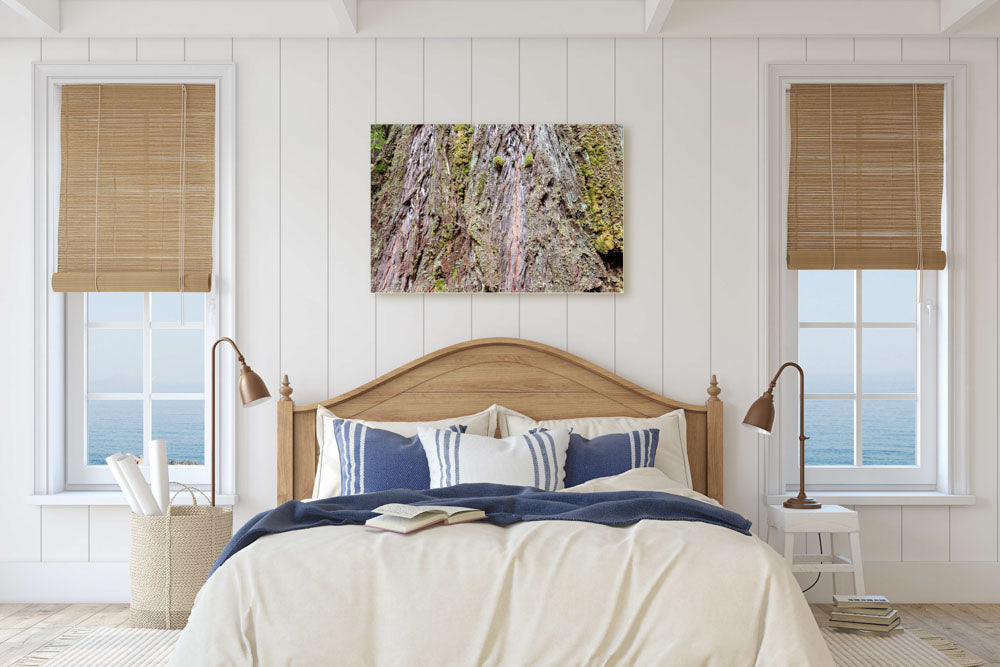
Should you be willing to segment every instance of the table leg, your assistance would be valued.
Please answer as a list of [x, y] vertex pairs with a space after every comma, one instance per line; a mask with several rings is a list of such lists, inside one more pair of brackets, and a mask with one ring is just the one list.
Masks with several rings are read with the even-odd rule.
[[772, 531], [772, 527], [770, 524], [767, 526], [766, 535], [766, 540], [765, 538], [766, 544], [770, 545], [770, 543]]
[[851, 560], [854, 567], [854, 582], [856, 595], [865, 595], [865, 587], [863, 571], [863, 566], [860, 543], [860, 532], [851, 532], [849, 535], [851, 554]]
[[785, 532], [784, 558], [790, 567], [793, 563], [794, 551], [794, 547], [795, 533]]

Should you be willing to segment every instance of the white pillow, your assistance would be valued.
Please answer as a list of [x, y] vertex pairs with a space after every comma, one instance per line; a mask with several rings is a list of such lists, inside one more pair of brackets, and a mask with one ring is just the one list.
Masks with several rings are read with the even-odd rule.
[[[319, 455], [314, 483], [313, 498], [325, 498], [341, 495], [341, 475], [339, 451], [333, 433], [333, 420], [340, 418], [322, 406], [318, 406], [316, 413], [316, 433], [319, 446]], [[499, 406], [494, 405], [476, 414], [435, 421], [421, 422], [379, 422], [351, 419], [370, 428], [386, 430], [407, 437], [415, 437], [420, 427], [437, 428], [447, 428], [453, 425], [465, 425], [467, 433], [478, 435], [493, 435], [496, 430], [498, 410]]]
[[593, 479], [578, 485], [562, 489], [563, 492], [578, 492], [582, 493], [605, 492], [613, 492], [629, 490], [640, 491], [654, 491], [670, 493], [697, 500], [721, 507], [717, 501], [686, 487], [682, 484], [669, 478], [661, 471], [654, 468], [635, 468], [616, 475]]
[[557, 429], [499, 439], [436, 429], [420, 428], [418, 434], [428, 461], [431, 488], [440, 488], [468, 482], [485, 482], [534, 487], [550, 491], [562, 489], [564, 485], [566, 454], [569, 442], [569, 430]]
[[588, 439], [604, 435], [653, 428], [660, 429], [659, 441], [653, 465], [672, 479], [683, 484], [690, 490], [692, 483], [687, 451], [685, 414], [682, 408], [654, 418], [624, 417], [600, 417], [537, 421], [525, 415], [498, 405], [500, 433], [502, 437], [527, 433], [534, 428], [565, 428]]

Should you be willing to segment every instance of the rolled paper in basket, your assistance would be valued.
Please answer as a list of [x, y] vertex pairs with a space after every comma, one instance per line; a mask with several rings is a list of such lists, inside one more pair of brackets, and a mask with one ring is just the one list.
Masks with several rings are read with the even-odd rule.
[[147, 516], [156, 516], [161, 515], [159, 507], [134, 458], [130, 456], [124, 456], [117, 464], [121, 470], [141, 509], [141, 513]]
[[109, 468], [121, 490], [132, 512], [138, 514], [142, 514], [141, 508], [126, 479], [119, 465], [119, 461], [125, 458], [120, 452], [107, 457], [106, 462]]
[[168, 514], [170, 501], [169, 495], [168, 467], [165, 440], [151, 440], [149, 444], [150, 472], [150, 477], [153, 495], [162, 515]]

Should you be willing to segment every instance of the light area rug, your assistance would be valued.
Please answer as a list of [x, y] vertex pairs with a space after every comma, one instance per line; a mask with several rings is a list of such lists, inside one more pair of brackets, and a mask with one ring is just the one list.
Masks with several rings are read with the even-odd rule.
[[[180, 630], [169, 630], [118, 627], [114, 628], [72, 628], [27, 656], [14, 663], [15, 667], [58, 667], [159, 666], [167, 664]], [[976, 667], [987, 663], [950, 641], [923, 630], [916, 629], [885, 636], [844, 632], [821, 626], [821, 630], [838, 667], [898, 667], [903, 664], [912, 667]]]
[[921, 629], [910, 629], [888, 635], [880, 635], [837, 630], [821, 624], [820, 629], [829, 647], [837, 667], [898, 667], [903, 664], [912, 667], [976, 667], [986, 664], [983, 660], [967, 652], [953, 642]]
[[73, 628], [13, 664], [17, 667], [86, 667], [129, 666], [157, 667], [167, 665], [175, 643], [181, 631], [123, 627], [108, 628]]

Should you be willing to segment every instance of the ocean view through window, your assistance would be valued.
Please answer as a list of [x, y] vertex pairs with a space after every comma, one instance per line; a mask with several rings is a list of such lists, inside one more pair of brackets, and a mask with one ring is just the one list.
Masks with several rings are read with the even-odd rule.
[[872, 270], [798, 271], [798, 358], [806, 373], [806, 433], [810, 438], [806, 450], [806, 466], [916, 466], [919, 462], [919, 299], [921, 275], [916, 271]]
[[151, 439], [166, 439], [168, 460], [173, 465], [203, 465], [205, 461], [205, 293], [89, 293], [86, 298], [86, 416], [85, 461], [88, 466], [103, 466], [107, 456], [120, 451], [142, 457], [144, 444]]

